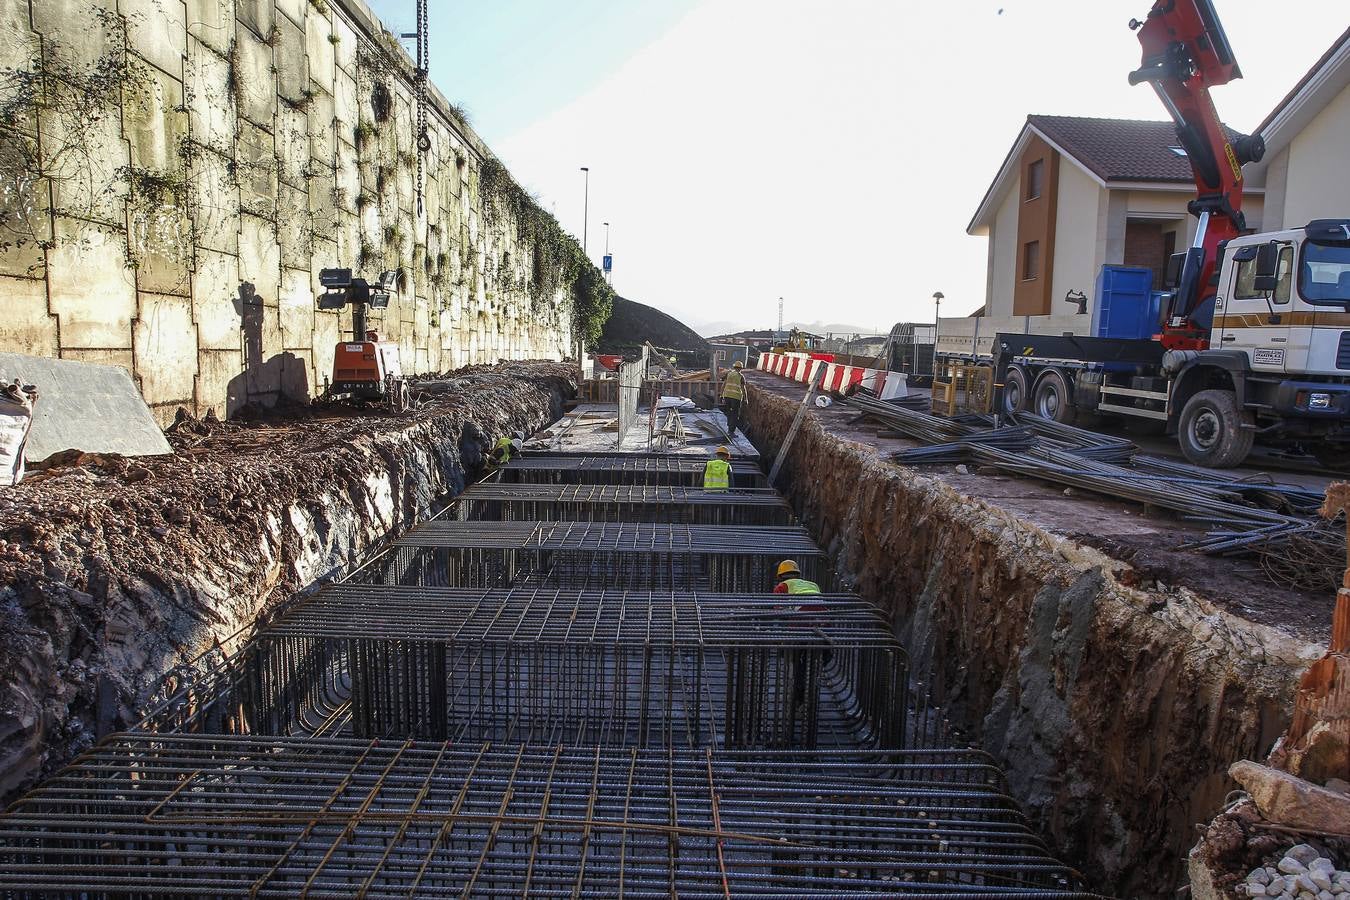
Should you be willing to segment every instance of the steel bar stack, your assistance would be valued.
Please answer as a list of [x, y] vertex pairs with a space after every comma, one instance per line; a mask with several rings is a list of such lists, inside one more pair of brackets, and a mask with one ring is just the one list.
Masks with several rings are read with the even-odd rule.
[[[701, 486], [706, 458], [689, 454], [559, 454], [535, 454], [514, 459], [495, 472], [495, 480], [504, 484], [599, 484]], [[739, 459], [731, 461], [733, 489], [769, 487], [765, 475], [754, 462]]]
[[537, 484], [507, 484], [484, 482], [470, 487], [455, 501], [455, 519], [466, 521], [668, 522], [707, 525], [790, 525], [796, 522], [790, 508], [777, 492], [767, 489], [749, 489], [733, 491], [705, 490], [699, 487], [657, 485]]
[[[419, 526], [350, 579], [289, 603], [232, 657], [213, 650], [169, 683], [137, 730], [109, 738], [0, 815], [0, 895], [157, 896], [738, 896], [1087, 897], [1076, 874], [1055, 860], [1026, 824], [989, 757], [975, 751], [911, 747], [941, 733], [923, 696], [912, 699], [904, 653], [874, 607], [849, 594], [790, 596], [771, 593], [775, 563], [791, 555], [809, 578], [829, 585], [826, 561], [804, 530], [781, 522], [784, 507], [759, 493], [711, 498], [691, 492], [693, 465], [673, 459], [605, 456], [505, 467], [519, 477], [472, 489], [462, 508]], [[518, 521], [537, 504], [576, 517]], [[704, 507], [720, 510], [716, 525], [691, 520]], [[618, 520], [637, 508], [646, 521]]]

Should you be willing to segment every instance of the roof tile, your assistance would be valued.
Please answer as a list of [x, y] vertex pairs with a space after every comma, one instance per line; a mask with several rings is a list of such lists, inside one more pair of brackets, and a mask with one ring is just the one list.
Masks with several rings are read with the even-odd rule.
[[[1189, 160], [1171, 149], [1180, 145], [1171, 121], [1156, 121], [1064, 116], [1030, 115], [1027, 122], [1104, 181], [1171, 182], [1188, 183], [1194, 180]], [[1230, 139], [1238, 136], [1238, 132], [1228, 129]]]

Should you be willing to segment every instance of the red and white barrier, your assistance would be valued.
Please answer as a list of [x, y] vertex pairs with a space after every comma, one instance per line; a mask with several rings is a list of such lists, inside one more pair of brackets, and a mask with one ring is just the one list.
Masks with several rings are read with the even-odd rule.
[[791, 352], [787, 353], [760, 353], [758, 365], [759, 370], [804, 383], [810, 383], [821, 367], [826, 368], [821, 389], [832, 392], [845, 393], [853, 384], [870, 389], [883, 399], [908, 394], [907, 378], [903, 373], [839, 364], [811, 358], [807, 353]]

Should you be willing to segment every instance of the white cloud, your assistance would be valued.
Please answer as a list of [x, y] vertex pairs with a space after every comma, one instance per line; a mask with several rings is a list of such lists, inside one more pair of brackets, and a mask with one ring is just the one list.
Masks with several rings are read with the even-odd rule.
[[[931, 292], [945, 292], [944, 312], [963, 313], [983, 302], [985, 241], [964, 235], [965, 226], [1028, 113], [1165, 118], [1150, 90], [1127, 86], [1125, 74], [1139, 63], [1138, 44], [1124, 23], [1147, 10], [1147, 0], [1062, 0], [989, 2], [792, 2], [788, 0], [709, 0], [582, 97], [507, 139], [497, 148], [512, 170], [572, 231], [581, 232], [582, 165], [591, 166], [589, 250], [598, 259], [604, 243], [602, 221], [612, 221], [616, 287], [625, 295], [657, 306], [691, 323], [730, 319], [761, 326], [772, 323], [782, 294], [788, 319], [842, 321], [885, 327], [898, 320], [931, 318]], [[1220, 8], [1248, 80], [1214, 91], [1220, 114], [1238, 128], [1252, 128], [1346, 25], [1343, 3], [1302, 1], [1285, 6], [1299, 14], [1271, 16], [1269, 5], [1235, 1]]]

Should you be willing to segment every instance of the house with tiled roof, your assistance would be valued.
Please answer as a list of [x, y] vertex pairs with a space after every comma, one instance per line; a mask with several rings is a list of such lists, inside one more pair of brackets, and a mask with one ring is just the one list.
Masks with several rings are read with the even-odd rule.
[[[1077, 299], [1066, 302], [1065, 297], [1081, 293], [1089, 297], [1085, 312], [1090, 316], [1097, 273], [1104, 264], [1140, 266], [1154, 270], [1157, 287], [1170, 254], [1187, 246], [1196, 226], [1186, 207], [1195, 194], [1191, 169], [1171, 122], [1040, 115], [1029, 116], [968, 226], [967, 233], [989, 237], [985, 311], [986, 316], [1073, 314], [1079, 307]], [[1249, 184], [1244, 207], [1249, 227], [1261, 226], [1262, 189]]]

